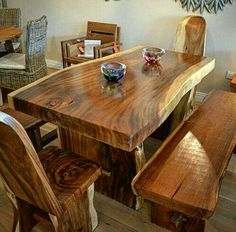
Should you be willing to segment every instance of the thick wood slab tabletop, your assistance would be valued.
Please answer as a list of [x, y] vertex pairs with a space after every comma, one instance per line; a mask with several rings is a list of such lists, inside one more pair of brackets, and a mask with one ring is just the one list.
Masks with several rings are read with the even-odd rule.
[[236, 141], [236, 94], [223, 91], [215, 91], [206, 101], [188, 120], [181, 125], [166, 140], [161, 147], [145, 165], [141, 172], [137, 174], [132, 183], [133, 190], [139, 195], [158, 204], [164, 205], [172, 209], [194, 216], [202, 218], [209, 218], [213, 213], [217, 204], [219, 188], [233, 151]]
[[0, 26], [0, 41], [4, 41], [11, 40], [15, 38], [20, 36], [22, 34], [22, 30], [19, 28], [14, 27], [10, 27]]
[[[160, 63], [160, 67], [161, 73], [159, 77], [146, 72], [145, 63], [142, 57], [142, 46], [139, 46], [116, 54], [61, 70], [51, 75], [41, 79], [23, 88], [14, 92], [9, 95], [9, 102], [11, 106], [16, 109], [59, 125], [59, 126], [73, 129], [84, 135], [113, 146], [124, 150], [131, 151], [156, 129], [157, 129], [173, 110], [180, 100], [186, 93], [200, 82], [215, 66], [215, 62], [213, 58], [209, 58], [168, 51], [167, 50]], [[110, 87], [102, 76], [100, 70], [100, 64], [106, 61], [117, 61], [126, 64], [127, 68], [126, 76], [120, 81], [120, 85]]]

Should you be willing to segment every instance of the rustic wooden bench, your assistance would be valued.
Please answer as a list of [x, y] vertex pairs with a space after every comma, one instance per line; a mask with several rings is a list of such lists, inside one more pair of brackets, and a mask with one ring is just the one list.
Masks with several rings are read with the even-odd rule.
[[172, 231], [204, 231], [205, 219], [209, 218], [213, 213], [216, 207], [220, 186], [234, 147], [236, 143], [236, 94], [222, 91], [215, 91], [208, 96], [207, 100], [195, 111], [188, 120], [184, 122], [166, 139], [161, 147], [146, 164], [142, 170], [138, 173], [132, 182], [132, 186], [134, 193], [154, 203], [152, 213], [152, 222], [153, 222]]

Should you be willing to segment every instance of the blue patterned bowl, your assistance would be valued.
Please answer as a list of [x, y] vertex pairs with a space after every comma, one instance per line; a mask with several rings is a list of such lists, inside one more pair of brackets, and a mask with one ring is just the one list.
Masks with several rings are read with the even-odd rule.
[[116, 82], [125, 76], [126, 70], [126, 65], [123, 64], [118, 62], [107, 62], [102, 64], [101, 65], [101, 71], [105, 79], [111, 82]]

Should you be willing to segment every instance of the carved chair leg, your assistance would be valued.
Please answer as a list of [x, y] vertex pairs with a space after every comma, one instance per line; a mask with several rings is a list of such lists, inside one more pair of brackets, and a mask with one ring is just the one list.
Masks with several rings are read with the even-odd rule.
[[49, 214], [49, 216], [56, 232], [70, 232], [79, 231], [88, 232], [92, 232], [92, 227], [90, 215], [89, 210], [89, 204], [88, 193], [86, 190], [77, 200], [76, 198], [74, 202], [70, 202], [68, 207], [61, 217], [57, 217], [51, 214]]

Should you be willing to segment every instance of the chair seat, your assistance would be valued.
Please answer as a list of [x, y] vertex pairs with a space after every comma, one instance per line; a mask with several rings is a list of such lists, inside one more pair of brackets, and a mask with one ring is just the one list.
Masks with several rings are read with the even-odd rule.
[[13, 69], [24, 70], [25, 68], [25, 54], [15, 53], [10, 53], [0, 58], [0, 68], [3, 69]]
[[46, 173], [53, 191], [57, 197], [58, 201], [61, 203], [62, 207], [67, 208], [69, 203], [72, 202], [86, 191], [91, 184], [101, 175], [101, 168], [97, 164], [71, 152], [67, 152], [63, 151], [57, 147], [53, 146], [49, 146], [43, 150], [39, 153], [39, 157], [44, 169]]
[[[20, 42], [14, 42], [12, 43], [14, 50], [16, 50], [20, 48]], [[6, 49], [4, 43], [0, 43], [0, 52], [6, 52]]]

